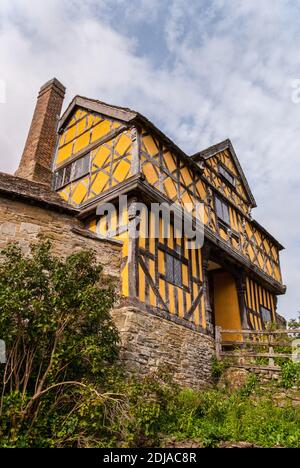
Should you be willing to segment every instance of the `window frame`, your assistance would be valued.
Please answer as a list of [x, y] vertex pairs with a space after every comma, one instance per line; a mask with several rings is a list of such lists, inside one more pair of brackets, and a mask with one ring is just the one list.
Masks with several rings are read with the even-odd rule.
[[[261, 304], [260, 305], [260, 314], [262, 322], [265, 326], [268, 323], [272, 323], [274, 321], [273, 318], [273, 311], [265, 306]], [[270, 316], [270, 320], [265, 320], [263, 313], [268, 312]]]
[[[183, 281], [182, 262], [178, 257], [176, 254], [176, 251], [174, 251], [174, 254], [168, 251], [168, 252], [164, 251], [165, 258], [164, 263], [165, 261], [165, 276], [164, 274], [165, 279], [168, 283], [172, 284], [177, 287], [184, 288]], [[168, 263], [171, 259], [171, 275], [169, 268]]]
[[[78, 180], [84, 177], [90, 173], [91, 157], [91, 152], [88, 152], [70, 163], [54, 172], [54, 189], [58, 191], [70, 183]], [[76, 168], [80, 163], [82, 164], [81, 171], [76, 175]], [[61, 176], [61, 182], [59, 185], [57, 181], [58, 181]], [[88, 163], [84, 164], [84, 159], [88, 160]], [[67, 170], [68, 172], [68, 178], [66, 179]]]
[[[220, 222], [226, 226], [227, 227], [231, 228], [230, 212], [230, 208], [228, 203], [218, 195], [216, 193], [214, 197], [215, 207], [215, 211], [218, 222]], [[218, 203], [220, 203], [222, 210], [221, 210], [223, 215], [224, 213], [224, 206], [226, 207], [228, 215], [228, 220], [226, 216], [225, 218], [219, 214], [218, 209]]]
[[219, 161], [218, 168], [220, 177], [228, 183], [232, 188], [236, 188], [236, 177], [225, 165], [220, 162]]

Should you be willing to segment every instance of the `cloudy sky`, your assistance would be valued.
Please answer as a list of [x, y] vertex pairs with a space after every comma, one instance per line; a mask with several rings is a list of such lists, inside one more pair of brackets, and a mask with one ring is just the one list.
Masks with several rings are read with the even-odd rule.
[[253, 215], [287, 247], [282, 257], [284, 280], [288, 287], [288, 295], [279, 301], [279, 311], [287, 317], [295, 316], [300, 308], [299, 262], [300, 258], [299, 216], [300, 176], [300, 28], [300, 0], [145, 0], [0, 0], [0, 101], [6, 83], [6, 102], [0, 105], [0, 171], [12, 172], [16, 169], [31, 118], [38, 88], [54, 75], [68, 87], [67, 101], [78, 94], [133, 108], [146, 115], [190, 155], [229, 137], [233, 143], [258, 203]]

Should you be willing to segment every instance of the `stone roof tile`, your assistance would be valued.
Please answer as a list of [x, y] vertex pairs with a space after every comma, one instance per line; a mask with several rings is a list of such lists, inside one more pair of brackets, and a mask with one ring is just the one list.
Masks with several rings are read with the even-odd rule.
[[12, 175], [0, 172], [0, 193], [10, 197], [26, 199], [29, 201], [48, 206], [58, 210], [69, 212], [71, 214], [75, 214], [79, 211], [62, 200], [62, 198], [47, 185], [31, 181]]

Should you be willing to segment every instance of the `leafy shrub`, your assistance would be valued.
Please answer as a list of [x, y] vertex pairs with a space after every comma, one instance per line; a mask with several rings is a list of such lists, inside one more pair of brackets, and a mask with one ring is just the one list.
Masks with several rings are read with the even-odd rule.
[[118, 335], [108, 312], [114, 301], [114, 289], [102, 280], [101, 270], [92, 252], [79, 252], [63, 260], [51, 254], [51, 246], [47, 241], [32, 247], [32, 256], [24, 256], [18, 246], [11, 245], [2, 252], [0, 267], [0, 335], [7, 345], [7, 364], [0, 366], [0, 446], [43, 446], [60, 445], [75, 446], [89, 444], [89, 438], [93, 436], [95, 427], [108, 411], [111, 399], [104, 390], [113, 377], [114, 365], [118, 356]]
[[281, 382], [283, 387], [286, 388], [291, 388], [295, 386], [296, 386], [300, 389], [300, 363], [297, 363], [289, 360], [289, 361], [284, 362], [281, 367]]

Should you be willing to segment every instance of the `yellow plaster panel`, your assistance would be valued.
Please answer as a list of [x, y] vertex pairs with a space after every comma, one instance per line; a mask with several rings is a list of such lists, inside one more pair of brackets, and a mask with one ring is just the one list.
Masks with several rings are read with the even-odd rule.
[[127, 134], [123, 133], [119, 138], [117, 143], [115, 147], [115, 152], [122, 156], [130, 149], [132, 142], [130, 138]]
[[155, 156], [158, 152], [159, 151], [157, 146], [152, 136], [150, 135], [143, 137], [143, 142], [145, 146], [146, 150], [149, 154], [151, 156]]
[[123, 160], [119, 161], [119, 162], [114, 164], [113, 169], [113, 176], [116, 180], [118, 182], [113, 182], [113, 186], [116, 183], [122, 182], [124, 180], [128, 177], [130, 170], [130, 164]]
[[183, 317], [184, 315], [183, 298], [183, 290], [181, 288], [177, 288], [178, 302], [178, 313], [179, 317]]
[[72, 194], [71, 197], [73, 202], [77, 205], [81, 204], [84, 200], [87, 195], [87, 188], [89, 179], [87, 178], [86, 178], [83, 180], [78, 182], [73, 186], [76, 187], [72, 190]]
[[101, 172], [102, 173], [98, 173], [94, 179], [94, 181], [91, 186], [92, 193], [91, 191], [90, 196], [90, 198], [94, 197], [95, 195], [100, 193], [106, 188], [108, 188], [106, 186], [109, 180], [109, 175], [106, 174]]
[[[150, 259], [149, 262], [149, 272], [155, 284], [155, 265], [154, 261]], [[152, 306], [156, 306], [156, 297], [153, 290], [150, 285], [149, 297], [150, 303]]]
[[99, 169], [103, 167], [107, 164], [108, 164], [111, 156], [111, 151], [107, 146], [103, 145], [100, 146], [100, 147], [93, 151], [92, 156], [92, 165], [93, 163], [92, 170], [94, 170]]
[[59, 164], [63, 162], [72, 156], [73, 152], [73, 143], [69, 143], [58, 150], [56, 162]]
[[90, 142], [90, 133], [91, 132], [87, 131], [76, 139], [74, 147], [74, 154], [78, 153], [88, 146]]
[[170, 173], [173, 173], [177, 168], [176, 160], [172, 153], [168, 151], [169, 152], [164, 153], [163, 158], [165, 162], [167, 168]]
[[158, 250], [158, 269], [159, 273], [165, 275], [165, 259], [164, 252], [160, 250]]
[[71, 142], [75, 137], [77, 133], [75, 125], [67, 130], [66, 131], [63, 136], [64, 138], [64, 142], [67, 143]]
[[181, 175], [183, 183], [187, 186], [189, 186], [193, 181], [192, 176], [190, 171], [187, 167], [183, 167], [181, 170]]
[[145, 291], [146, 281], [144, 272], [140, 265], [139, 266], [139, 299], [143, 302], [145, 302]]
[[110, 121], [106, 120], [104, 120], [96, 125], [93, 129], [92, 131], [92, 135], [91, 139], [92, 143], [102, 138], [110, 132]]
[[147, 162], [143, 167], [143, 172], [148, 182], [152, 185], [154, 185], [158, 180], [158, 175], [154, 167], [154, 165], [149, 162]]

